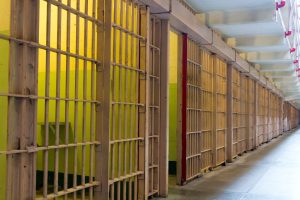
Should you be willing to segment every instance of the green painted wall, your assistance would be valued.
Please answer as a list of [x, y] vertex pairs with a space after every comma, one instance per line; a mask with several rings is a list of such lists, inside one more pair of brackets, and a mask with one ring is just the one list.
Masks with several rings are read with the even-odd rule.
[[[8, 89], [8, 71], [9, 49], [9, 45], [8, 41], [0, 40], [0, 89], [0, 93], [7, 93]], [[6, 151], [7, 133], [7, 105], [8, 107], [7, 97], [1, 97], [0, 95], [0, 151]], [[5, 192], [6, 168], [6, 158], [5, 156], [0, 154], [0, 167], [1, 165], [0, 174], [0, 199], [5, 196]], [[0, 31], [1, 34], [3, 34], [3, 31]]]
[[[5, 40], [0, 39], [0, 93], [8, 93], [8, 74], [9, 54], [9, 42]], [[7, 109], [8, 103], [6, 97], [0, 97], [0, 151], [6, 151], [7, 133]], [[4, 0], [0, 0], [0, 33], [2, 34], [9, 35], [10, 31], [10, 18], [9, 20], [10, 12], [10, 1]], [[0, 174], [0, 198], [1, 200], [5, 198], [5, 194], [6, 170], [6, 156], [0, 154], [0, 167], [1, 165]]]
[[[83, 114], [83, 103], [79, 102], [78, 106], [77, 139], [79, 143], [83, 141], [82, 136], [84, 130], [83, 121], [84, 117], [86, 122], [85, 130], [86, 134], [86, 141], [90, 141], [90, 135], [91, 131], [90, 124], [91, 109], [90, 104], [87, 104], [85, 118]], [[43, 140], [45, 132], [44, 114], [45, 114], [45, 100], [38, 100], [38, 110], [37, 121], [38, 125], [37, 134], [37, 140], [38, 146], [43, 146]], [[49, 130], [49, 145], [55, 145], [55, 123], [56, 107], [56, 103], [53, 99], [49, 104], [49, 121], [50, 125]], [[75, 106], [75, 102], [70, 102], [69, 107], [69, 143], [74, 143], [74, 135], [75, 125], [74, 120]], [[60, 144], [65, 144], [65, 102], [61, 100], [60, 107]], [[50, 73], [50, 86], [51, 96], [54, 98], [56, 89], [56, 72], [55, 70]], [[72, 80], [70, 84], [70, 98], [75, 98], [75, 70], [70, 70], [70, 80]], [[44, 87], [45, 79], [45, 73], [40, 72], [38, 82], [39, 82], [38, 91], [40, 95], [43, 95], [45, 91]], [[65, 76], [66, 74], [65, 70], [61, 70], [61, 81], [60, 85], [61, 89], [61, 97], [65, 97], [66, 80]], [[69, 149], [69, 173], [73, 173], [74, 149]], [[82, 147], [78, 148], [77, 163], [78, 173], [81, 174], [82, 162], [81, 163], [82, 151]], [[64, 152], [62, 149], [59, 154], [59, 171], [63, 173], [64, 165]], [[79, 99], [83, 99], [82, 95], [83, 87], [83, 72], [81, 69], [79, 72], [80, 76], [79, 80], [78, 89], [81, 93]], [[49, 151], [49, 171], [54, 171], [54, 151]], [[43, 158], [41, 153], [39, 153], [37, 159], [37, 170], [43, 170], [42, 164]], [[89, 149], [87, 148], [86, 154], [87, 159], [85, 172], [88, 173], [89, 167]], [[92, 81], [91, 80], [91, 76], [88, 76], [88, 82]], [[86, 70], [89, 75], [91, 74], [90, 70]], [[90, 96], [90, 90], [87, 95]]]

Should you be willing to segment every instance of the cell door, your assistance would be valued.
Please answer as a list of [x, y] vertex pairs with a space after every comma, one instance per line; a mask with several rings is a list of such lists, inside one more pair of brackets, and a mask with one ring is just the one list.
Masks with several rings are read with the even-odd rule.
[[283, 123], [284, 131], [288, 131], [289, 129], [289, 104], [287, 102], [283, 102], [283, 121], [284, 121]]
[[[201, 133], [201, 92], [201, 67], [200, 60], [201, 56], [200, 51], [200, 47], [196, 43], [189, 39], [187, 42], [187, 67], [186, 76], [182, 79], [186, 78], [186, 141], [186, 146], [182, 148], [186, 148], [186, 158], [184, 158], [186, 163], [186, 181], [193, 179], [201, 174]], [[183, 71], [183, 76], [186, 74]]]
[[255, 97], [256, 99], [255, 90], [255, 83], [253, 79], [248, 78], [248, 85], [247, 90], [248, 96], [247, 100], [248, 106], [248, 135], [247, 150], [251, 150], [255, 148], [255, 129], [256, 129], [254, 120], [256, 116], [254, 116], [255, 112]]
[[127, 0], [114, 0], [110, 2], [112, 6], [111, 39], [111, 58], [110, 77], [111, 81], [110, 92], [110, 119], [109, 148], [109, 198], [113, 200], [116, 199], [128, 200], [137, 199], [146, 199], [149, 189], [149, 168], [154, 167], [153, 162], [149, 167], [149, 138], [155, 136], [156, 132], [149, 136], [149, 130], [156, 127], [149, 126], [149, 111], [153, 111], [152, 106], [158, 106], [153, 102], [149, 102], [150, 94], [150, 76], [153, 80], [153, 73], [148, 73], [149, 67], [149, 35], [148, 30], [150, 23], [150, 14], [149, 9], [135, 1]]
[[160, 152], [160, 106], [160, 80], [161, 78], [160, 74], [161, 62], [161, 28], [162, 24], [160, 19], [154, 16], [151, 16], [149, 31], [150, 31], [149, 36], [150, 48], [149, 53], [149, 94], [149, 116], [148, 120], [149, 126], [149, 133], [148, 137], [149, 143], [149, 153], [148, 157], [149, 161], [149, 187], [148, 196], [153, 196], [158, 194], [159, 190], [159, 173], [160, 166], [159, 162]]
[[233, 144], [232, 150], [233, 154], [233, 158], [237, 157], [237, 156], [239, 152], [238, 148], [239, 142], [239, 138], [240, 118], [240, 101], [241, 97], [240, 92], [241, 92], [240, 85], [240, 73], [237, 69], [233, 68], [232, 71], [232, 83], [233, 91], [232, 98], [233, 106], [232, 111], [233, 119], [232, 123], [233, 133], [233, 141], [232, 146]]
[[263, 103], [262, 101], [264, 97], [263, 96], [262, 89], [263, 89], [261, 85], [257, 83], [256, 86], [257, 100], [257, 104], [256, 121], [256, 146], [258, 146], [262, 143], [263, 131]]
[[227, 65], [224, 61], [217, 57], [215, 57], [214, 60], [214, 85], [215, 83], [214, 90], [214, 97], [215, 121], [214, 119], [215, 126], [214, 124], [215, 144], [214, 167], [224, 164], [226, 161], [226, 135], [227, 129], [226, 131], [227, 126], [226, 122], [227, 104], [226, 98], [227, 94]]
[[275, 112], [275, 133], [276, 131], [275, 136], [278, 137], [281, 133], [281, 129], [280, 131], [281, 127], [280, 129], [281, 126], [280, 115], [281, 106], [280, 97], [278, 96], [276, 96]]
[[268, 124], [268, 138], [269, 140], [273, 139], [273, 138], [275, 135], [275, 130], [273, 126], [274, 126], [274, 105], [276, 100], [275, 99], [275, 95], [271, 92], [269, 92], [269, 112], [268, 117], [269, 115], [268, 119], [269, 117]]
[[269, 102], [270, 104], [269, 99], [270, 93], [268, 89], [267, 88], [263, 88], [264, 92], [264, 98], [265, 96], [264, 101], [264, 126], [263, 143], [270, 141], [269, 140], [269, 112], [270, 114], [269, 107]]
[[240, 104], [239, 119], [238, 138], [237, 137], [238, 142], [237, 149], [237, 153], [240, 154], [244, 153], [246, 151], [247, 141], [247, 136], [246, 138], [247, 132], [247, 121], [246, 123], [247, 115], [247, 100], [248, 96], [247, 91], [247, 80], [246, 76], [242, 75], [240, 75]]
[[281, 97], [277, 97], [279, 98], [278, 102], [279, 100], [278, 105], [278, 110], [279, 114], [278, 112], [279, 129], [279, 134], [280, 136], [283, 132], [284, 128], [284, 112], [283, 108], [284, 104], [282, 99]]
[[201, 148], [201, 170], [204, 172], [209, 170], [209, 168], [213, 167], [213, 128], [213, 123], [214, 117], [213, 112], [214, 110], [213, 105], [214, 89], [213, 85], [214, 83], [214, 79], [213, 56], [208, 51], [201, 49], [201, 64], [202, 68], [201, 75], [201, 87], [202, 91], [201, 104], [201, 144], [200, 142]]

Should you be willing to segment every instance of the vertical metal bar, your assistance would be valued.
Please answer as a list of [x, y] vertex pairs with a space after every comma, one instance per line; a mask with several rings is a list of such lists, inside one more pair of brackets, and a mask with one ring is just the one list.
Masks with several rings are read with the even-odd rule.
[[187, 78], [186, 85], [186, 123], [186, 161], [186, 181], [190, 176], [191, 167], [190, 163], [191, 159], [187, 157], [189, 157], [191, 151], [190, 138], [191, 135], [189, 134], [190, 130], [190, 110], [188, 110], [191, 98], [188, 97], [191, 96], [192, 96], [189, 86], [189, 81], [188, 77], [190, 72], [189, 62], [188, 61], [189, 57], [190, 47], [189, 39], [187, 39], [187, 64], [186, 80]]
[[150, 78], [150, 70], [151, 72], [150, 65], [150, 25], [151, 21], [150, 14], [150, 7], [146, 7], [145, 13], [141, 21], [140, 29], [142, 29], [141, 34], [143, 36], [146, 38], [144, 53], [145, 55], [144, 59], [145, 65], [146, 79], [146, 83], [145, 87], [146, 91], [145, 98], [145, 107], [146, 111], [145, 122], [145, 131], [144, 135], [145, 141], [145, 150], [144, 157], [145, 161], [144, 172], [144, 179], [145, 177], [144, 184], [144, 199], [148, 200], [149, 189], [150, 185], [149, 184], [149, 177], [150, 179], [149, 170], [149, 150], [150, 142], [149, 138], [150, 128], [150, 115], [151, 111], [150, 106], [151, 85]]
[[223, 157], [224, 155], [223, 160], [226, 165], [226, 155], [227, 145], [226, 141], [227, 142], [226, 138], [227, 134], [227, 121], [226, 123], [228, 109], [227, 106], [227, 94], [228, 96], [227, 89], [227, 78], [228, 80], [227, 73], [227, 69], [228, 71], [227, 65], [228, 67], [227, 63], [223, 63], [224, 71], [223, 73], [225, 77], [225, 79], [223, 83], [224, 87], [225, 87], [224, 90], [224, 94], [225, 92], [224, 97], [224, 108], [225, 106], [224, 112], [225, 112], [223, 116], [224, 116], [223, 123], [224, 121], [224, 142], [223, 140], [224, 148], [224, 152]]
[[[90, 141], [95, 141], [95, 109], [97, 105], [94, 104], [96, 103], [91, 103], [90, 118]], [[89, 183], [92, 183], [95, 175], [94, 173], [95, 167], [95, 160], [94, 155], [95, 149], [95, 145], [90, 145], [90, 154], [89, 161], [90, 159], [89, 179]], [[96, 100], [95, 95], [95, 87], [96, 89], [95, 80], [96, 68], [97, 66], [93, 63], [91, 63], [91, 89], [90, 87], [91, 93], [91, 100]], [[92, 59], [95, 59], [96, 47], [96, 26], [95, 22], [92, 22], [92, 35], [91, 40], [92, 44], [91, 49], [91, 55]], [[102, 6], [96, 4], [96, 0], [93, 0], [92, 7], [92, 16], [95, 20], [97, 18], [96, 14], [96, 10], [97, 6]], [[89, 190], [89, 196], [90, 200], [94, 200], [94, 188], [91, 187]]]
[[[148, 72], [150, 76], [149, 85], [150, 83], [149, 90], [150, 88], [149, 93], [149, 122], [148, 120], [149, 126], [149, 134], [148, 138], [149, 142], [149, 158], [148, 156], [149, 162], [149, 173], [148, 171], [149, 176], [149, 180], [147, 180], [149, 185], [149, 190], [148, 192], [150, 196], [153, 192], [154, 188], [153, 187], [154, 182], [153, 178], [154, 178], [153, 174], [154, 170], [153, 164], [154, 160], [154, 150], [153, 152], [154, 144], [154, 120], [153, 116], [154, 112], [155, 112], [151, 106], [155, 105], [154, 100], [154, 88], [155, 88], [154, 84], [154, 80], [152, 76], [154, 71], [153, 70], [155, 58], [154, 57], [154, 53], [153, 49], [149, 47], [149, 70]], [[150, 17], [149, 36], [148, 40], [150, 45], [155, 45], [153, 41], [154, 37], [154, 35], [152, 31], [155, 29], [154, 24], [155, 19], [151, 17]]]
[[[134, 19], [135, 17], [136, 23], [135, 32], [140, 35], [140, 28], [139, 28], [141, 20], [140, 19], [140, 15], [141, 9], [139, 5], [134, 3], [136, 13]], [[139, 186], [139, 182], [138, 178], [140, 177], [135, 176], [134, 183], [134, 190], [135, 200], [138, 199], [143, 198], [143, 194], [141, 194], [141, 198], [139, 195], [144, 192], [142, 188], [141, 190]], [[136, 63], [135, 67], [140, 70], [140, 42], [136, 37], [135, 39], [136, 57], [135, 61]], [[140, 88], [139, 83], [139, 74], [140, 73], [136, 72], [136, 78], [135, 89], [136, 97], [135, 102], [141, 103], [139, 97], [141, 96], [139, 88]], [[139, 159], [139, 144], [140, 145], [138, 141], [136, 141], [135, 144], [135, 153], [134, 151], [135, 156], [136, 164], [135, 162], [135, 167], [134, 171], [138, 171], [139, 169], [139, 161], [136, 160]], [[139, 109], [141, 108], [135, 108], [136, 116], [135, 121], [135, 125], [136, 137], [140, 137], [139, 130]], [[142, 154], [143, 156], [143, 152], [140, 152]]]
[[232, 162], [233, 156], [233, 115], [233, 91], [232, 74], [233, 76], [232, 66], [233, 65], [229, 64], [227, 66], [227, 136], [226, 141], [227, 149], [227, 160], [228, 162]]
[[[149, 145], [151, 158], [149, 158], [149, 166], [153, 167], [149, 170], [149, 178], [151, 182], [149, 184], [149, 192], [153, 193], [154, 191], [154, 169], [155, 171], [154, 162], [155, 164], [154, 157], [154, 153], [155, 146], [154, 148], [155, 138], [155, 121], [154, 117], [155, 111], [154, 107], [151, 107], [150, 108], [150, 115], [148, 123], [151, 130], [149, 130], [149, 136], [152, 136], [151, 138], [149, 137]], [[154, 46], [155, 46], [155, 22], [156, 24], [155, 18], [152, 18], [152, 20], [150, 20], [151, 24], [149, 28], [150, 30], [149, 36], [150, 44]], [[155, 79], [151, 78], [150, 79], [150, 99], [151, 97], [149, 104], [151, 106], [151, 105], [156, 106], [155, 101]], [[154, 49], [149, 47], [150, 48], [149, 50], [152, 57], [151, 58], [151, 64], [149, 67], [149, 72], [151, 75], [155, 75], [155, 53]], [[150, 63], [150, 58], [149, 61]]]
[[256, 131], [257, 129], [256, 136], [256, 146], [257, 148], [260, 144], [260, 140], [261, 130], [260, 131], [262, 121], [261, 117], [263, 116], [261, 114], [263, 111], [261, 107], [261, 100], [262, 96], [261, 92], [262, 88], [261, 87], [258, 83], [257, 81], [256, 83], [256, 103], [257, 101], [256, 106], [256, 126], [257, 124]]
[[[111, 116], [112, 122], [111, 139], [114, 140], [116, 139], [116, 120], [117, 116], [116, 113], [118, 106], [113, 104], [111, 109], [112, 113]], [[114, 179], [116, 175], [115, 174], [115, 152], [116, 148], [114, 147], [118, 145], [119, 144], [113, 144], [110, 146], [111, 154], [111, 179]], [[117, 63], [117, 32], [116, 28], [113, 28], [112, 34], [113, 40], [113, 50], [112, 55], [113, 63]], [[112, 90], [112, 101], [119, 101], [116, 99], [117, 93], [117, 83], [116, 79], [117, 79], [116, 71], [116, 67], [115, 66], [112, 70], [113, 81]], [[117, 24], [118, 4], [117, 5], [118, 0], [115, 0], [111, 3], [113, 3], [113, 11], [110, 7], [112, 14], [113, 18], [111, 23], [113, 23]], [[115, 190], [114, 192], [115, 187], [115, 183], [113, 183], [111, 187], [111, 199], [115, 199]]]
[[[103, 60], [102, 70], [97, 70], [96, 75], [96, 99], [100, 101], [102, 105], [97, 105], [96, 112], [96, 140], [101, 142], [101, 147], [99, 144], [96, 148], [95, 176], [96, 180], [100, 181], [100, 185], [95, 188], [95, 199], [109, 199], [109, 153], [110, 145], [109, 147], [110, 135], [110, 95], [111, 83], [110, 79], [111, 59], [111, 42], [112, 12], [112, 1], [101, 0], [97, 0], [98, 4], [97, 13], [97, 19], [98, 19], [104, 22], [105, 35], [101, 27], [97, 26], [97, 60]], [[100, 65], [96, 67], [99, 69]]]
[[[191, 138], [193, 143], [193, 155], [197, 154], [196, 153], [197, 139], [198, 130], [196, 128], [196, 122], [197, 118], [196, 115], [197, 111], [196, 102], [197, 97], [196, 96], [196, 89], [195, 87], [191, 87], [193, 94], [192, 108], [193, 108], [191, 113], [192, 121], [192, 131], [194, 131], [193, 137]], [[195, 79], [196, 81], [196, 67], [194, 63], [191, 63], [192, 71], [192, 81], [191, 79], [192, 84], [196, 86]], [[193, 158], [193, 175], [196, 175], [197, 173], [197, 162], [198, 156]], [[192, 56], [193, 62], [196, 62], [195, 56], [196, 50], [196, 46], [194, 42], [192, 44], [193, 51], [193, 55]]]
[[[194, 117], [195, 109], [194, 105], [195, 101], [195, 88], [191, 87], [188, 88], [191, 90], [191, 100], [190, 98], [191, 103], [190, 108], [191, 106], [190, 113], [190, 131], [196, 131], [194, 128], [194, 122], [195, 118]], [[190, 155], [194, 155], [195, 147], [195, 137], [196, 133], [194, 133], [190, 135], [190, 140], [191, 146], [190, 144], [191, 150]], [[190, 81], [190, 83], [194, 85], [194, 80], [195, 76], [194, 65], [193, 63], [190, 63], [190, 65], [188, 65], [188, 70], [190, 70], [190, 72], [189, 72], [192, 77]], [[191, 175], [192, 177], [195, 173], [195, 160], [194, 156], [191, 160]], [[194, 45], [191, 40], [190, 42], [190, 46], [192, 55], [191, 54], [191, 58], [194, 62]], [[188, 79], [187, 81], [189, 81]]]
[[[201, 112], [197, 109], [200, 109], [199, 104], [198, 102], [200, 101], [199, 94], [199, 88], [197, 88], [202, 86], [198, 83], [198, 74], [200, 66], [197, 66], [195, 63], [194, 65], [195, 71], [194, 84], [198, 87], [196, 88], [195, 89], [195, 100], [194, 105], [196, 109], [195, 111], [195, 115], [194, 126], [197, 133], [196, 132], [195, 141], [195, 154], [199, 156], [195, 157], [195, 163], [196, 167], [195, 171], [196, 174], [200, 174], [201, 172], [201, 168], [200, 164], [201, 156], [198, 155], [202, 154], [199, 152], [199, 148], [200, 144], [199, 143], [200, 139], [199, 137], [201, 129], [198, 123], [199, 122], [200, 122], [199, 116], [199, 112]], [[195, 42], [195, 54], [194, 56], [195, 62], [199, 64], [198, 55], [199, 54], [198, 49], [199, 48], [197, 44]]]
[[[74, 110], [74, 142], [75, 144], [78, 143], [78, 103], [79, 102], [75, 101]], [[79, 97], [79, 60], [77, 57], [75, 60], [75, 99], [78, 99]], [[77, 170], [78, 160], [78, 148], [76, 145], [74, 148], [74, 164], [73, 183], [73, 188], [76, 188], [77, 186], [77, 174], [78, 168]], [[80, 49], [80, 40], [80, 19], [78, 15], [76, 15], [76, 49], [75, 51], [77, 55], [79, 55]], [[76, 10], [80, 11], [80, 0], [77, 0]], [[73, 195], [73, 199], [77, 199], [77, 192], [74, 192]]]
[[182, 37], [182, 105], [181, 109], [182, 121], [182, 148], [181, 169], [181, 184], [183, 184], [186, 182], [187, 174], [187, 159], [186, 161], [187, 153], [187, 145], [186, 147], [187, 141], [187, 137], [186, 133], [187, 129], [187, 83], [187, 51], [188, 45], [187, 47], [188, 38], [187, 34], [183, 34]]
[[216, 159], [217, 153], [217, 142], [216, 144], [217, 138], [217, 131], [216, 127], [217, 113], [217, 106], [220, 106], [218, 105], [217, 104], [217, 100], [216, 102], [217, 96], [217, 71], [219, 63], [217, 60], [216, 56], [214, 55], [212, 60], [213, 66], [212, 65], [213, 75], [213, 112], [213, 117], [212, 124], [213, 128], [212, 130], [213, 134], [212, 138], [213, 142], [213, 152], [212, 150], [213, 167], [216, 167], [217, 163], [217, 157]]
[[[65, 144], [69, 144], [69, 101], [65, 101]], [[68, 187], [68, 162], [69, 158], [68, 151], [69, 153], [69, 148], [65, 148], [64, 172], [64, 188], [65, 192], [67, 191]], [[70, 94], [70, 56], [66, 56], [66, 98], [69, 98]], [[68, 10], [67, 12], [67, 30], [66, 34], [67, 42], [67, 52], [70, 52], [70, 47], [71, 33], [70, 28], [71, 28], [70, 24], [71, 24], [70, 12]], [[67, 4], [70, 8], [71, 4], [71, 0], [68, 0]], [[69, 195], [65, 195], [63, 199], [67, 200], [68, 196]]]
[[[82, 126], [83, 124], [82, 131], [82, 142], [86, 142], [87, 132], [86, 134], [87, 128], [87, 121], [86, 117], [87, 113], [87, 104], [85, 101], [81, 104], [83, 104], [83, 109], [82, 114], [83, 112], [82, 119]], [[82, 158], [81, 185], [85, 185], [85, 180], [86, 160], [86, 145], [83, 145], [82, 148]], [[87, 62], [88, 61], [84, 60], [83, 67], [83, 100], [87, 100]], [[87, 57], [88, 33], [88, 22], [86, 18], [84, 20], [84, 56]], [[88, 15], [88, 13], [89, 1], [85, 1], [85, 14]], [[82, 200], [86, 199], [85, 198], [85, 189], [82, 189], [81, 194], [81, 196]]]
[[249, 98], [248, 99], [248, 139], [249, 137], [248, 144], [248, 150], [252, 150], [253, 148], [254, 141], [253, 134], [253, 125], [254, 121], [253, 117], [254, 109], [253, 105], [254, 95], [253, 84], [253, 80], [248, 77], [248, 86], [247, 90]]
[[[118, 81], [118, 92], [117, 90], [118, 96], [118, 102], [124, 102], [122, 89], [123, 79], [122, 71], [123, 71], [122, 67], [117, 68], [119, 72]], [[118, 169], [117, 176], [120, 177], [122, 176], [121, 168], [124, 167], [124, 163], [122, 163], [123, 156], [122, 155], [122, 145], [124, 145], [124, 142], [119, 142], [118, 144], [118, 148], [117, 152], [118, 156]], [[119, 105], [118, 106], [118, 123], [117, 127], [118, 127], [117, 133], [117, 137], [120, 141], [122, 138], [122, 133], [123, 131], [121, 125], [122, 127], [122, 122], [123, 118], [122, 113], [122, 109], [123, 105], [121, 104]], [[119, 30], [119, 43], [118, 48], [119, 58], [118, 63], [122, 65], [123, 65], [123, 32]], [[118, 3], [119, 1], [120, 6], [118, 10], [118, 17], [120, 21], [119, 24], [123, 29], [123, 23], [123, 0], [119, 0]], [[125, 196], [121, 197], [121, 181], [117, 181], [117, 199], [119, 200], [125, 198], [123, 197]]]
[[[127, 119], [128, 115], [128, 107], [130, 111], [130, 107], [128, 105], [124, 105], [124, 125], [123, 123], [124, 130], [123, 128], [124, 136], [123, 136], [126, 140], [128, 137], [128, 126], [129, 120]], [[129, 74], [127, 69], [124, 69], [124, 96], [123, 98], [125, 102], [130, 102], [128, 96], [128, 74]], [[127, 173], [127, 160], [129, 157], [127, 146], [128, 148], [128, 142], [125, 142], [124, 145], [123, 151], [124, 162], [123, 175], [125, 176]], [[125, 26], [124, 26], [126, 30], [129, 30], [129, 1], [127, 0], [125, 0], [125, 15]], [[125, 33], [125, 41], [124, 64], [127, 66], [129, 66], [128, 57], [128, 51], [129, 47], [128, 44], [128, 35], [129, 34]], [[129, 180], [124, 180], [123, 183], [123, 196], [125, 200], [127, 191], [130, 188], [127, 188], [127, 182], [129, 182]]]
[[[56, 93], [57, 101], [56, 99], [55, 119], [55, 146], [59, 145], [60, 135], [60, 99], [59, 101], [60, 95], [60, 85], [61, 65], [61, 54], [57, 52], [56, 73]], [[55, 149], [54, 171], [54, 194], [58, 194], [58, 186], [59, 182], [58, 178], [59, 170], [59, 149]], [[60, 50], [61, 48], [61, 9], [62, 8], [58, 7], [57, 22], [57, 49]]]
[[[129, 106], [130, 118], [129, 116], [130, 123], [129, 134], [129, 138], [132, 138], [134, 135], [134, 118], [135, 114], [134, 111], [133, 106]], [[129, 142], [129, 174], [132, 174], [134, 166], [133, 167], [134, 158], [133, 154], [134, 142], [130, 141], [132, 142]], [[134, 72], [129, 72], [130, 76], [129, 87], [129, 102], [134, 102], [134, 94], [135, 90], [133, 86], [132, 79], [134, 75]], [[133, 36], [129, 36], [130, 40], [130, 45], [131, 49], [129, 50], [130, 52], [130, 64], [133, 68], [134, 64], [134, 47], [133, 49], [134, 44], [134, 40]], [[131, 0], [130, 2], [130, 6], [131, 8], [130, 12], [131, 22], [130, 20], [131, 26], [131, 32], [134, 32], [134, 27], [135, 23], [134, 16], [134, 4]], [[134, 195], [133, 196], [134, 191], [132, 191], [132, 185], [134, 178], [130, 178], [129, 183], [129, 198], [132, 199]]]
[[251, 146], [249, 146], [249, 150], [252, 150], [254, 147], [254, 97], [255, 99], [254, 81], [252, 79], [248, 78], [248, 92], [252, 94], [249, 94], [249, 97], [252, 97], [248, 99], [250, 101], [249, 106], [248, 114], [249, 116], [249, 125], [248, 129], [251, 142], [250, 141]]
[[189, 43], [189, 39], [187, 39], [187, 63], [186, 68], [187, 66], [186, 73], [186, 111], [186, 149], [186, 180], [188, 179], [190, 175], [191, 167], [190, 163], [191, 159], [187, 157], [189, 157], [191, 151], [190, 138], [191, 135], [189, 134], [190, 124], [190, 113], [188, 109], [190, 105], [190, 100], [193, 99], [188, 97], [191, 96], [192, 96], [189, 86], [188, 87], [189, 81], [188, 77], [190, 74], [190, 69], [188, 60], [189, 58], [189, 51], [190, 51], [189, 47], [190, 47]]
[[[140, 20], [140, 7], [134, 3], [136, 2], [134, 0], [133, 2], [133, 28], [133, 32], [137, 34], [141, 33], [140, 32], [139, 28]], [[139, 43], [138, 39], [133, 37], [132, 52], [134, 61], [133, 63], [133, 67], [139, 69], [139, 60], [140, 54]], [[139, 102], [139, 94], [140, 96], [139, 87], [139, 74], [138, 72], [134, 72], [135, 75], [133, 79], [135, 80], [135, 85], [133, 93], [136, 93], [135, 97], [134, 102]], [[135, 137], [139, 137], [138, 123], [139, 113], [139, 108], [135, 107], [134, 106], [135, 118], [134, 123], [134, 127], [135, 133], [133, 134]], [[136, 172], [138, 169], [138, 148], [138, 141], [134, 141], [134, 149], [133, 153], [135, 162], [133, 171]], [[138, 200], [138, 178], [136, 175], [134, 178], [134, 200]], [[136, 49], [136, 53], [134, 56], [134, 49]]]
[[272, 138], [272, 130], [273, 132], [272, 127], [272, 104], [271, 102], [272, 98], [272, 94], [271, 90], [268, 90], [268, 101], [267, 99], [268, 103], [268, 136], [267, 141], [270, 141]]
[[140, 69], [146, 72], [146, 74], [140, 75], [138, 79], [139, 95], [139, 103], [144, 105], [144, 107], [139, 107], [138, 110], [139, 111], [138, 124], [139, 137], [141, 137], [144, 139], [143, 143], [140, 143], [138, 147], [138, 167], [139, 171], [144, 171], [143, 177], [138, 177], [138, 199], [147, 199], [149, 190], [149, 141], [149, 111], [150, 89], [149, 61], [149, 38], [150, 16], [150, 7], [139, 7], [140, 10], [138, 24], [138, 29], [140, 33], [146, 40], [144, 41], [140, 41], [138, 46], [139, 56], [139, 65]]
[[[8, 133], [7, 150], [25, 150], [30, 147], [36, 147], [37, 117], [37, 100], [23, 99], [17, 99], [13, 97], [8, 97]], [[9, 92], [13, 94], [28, 95], [37, 95], [38, 54], [38, 50], [25, 45], [21, 45], [12, 41], [10, 41]], [[20, 200], [31, 199], [35, 199], [36, 181], [36, 153], [23, 153], [16, 155], [7, 155], [6, 199], [16, 199]], [[10, 23], [11, 37], [32, 42], [39, 42], [39, 1], [27, 1], [11, 0], [11, 18]]]
[[199, 131], [198, 136], [197, 142], [198, 146], [197, 149], [197, 153], [201, 155], [200, 156], [198, 160], [198, 173], [202, 174], [201, 165], [202, 158], [201, 151], [201, 145], [202, 141], [201, 139], [202, 129], [201, 131], [202, 125], [201, 126], [202, 118], [202, 110], [201, 106], [202, 96], [202, 81], [201, 72], [202, 68], [201, 61], [201, 51], [200, 46], [197, 46], [197, 60], [199, 64], [197, 71], [197, 81], [196, 79], [197, 84], [200, 88], [197, 91], [197, 108], [201, 110], [198, 111], [197, 118], [197, 130]]
[[279, 97], [279, 134], [281, 135], [283, 132], [283, 101], [281, 97]]
[[[43, 197], [46, 198], [48, 193], [48, 161], [49, 151], [45, 149], [43, 159], [43, 171], [44, 169], [43, 176]], [[49, 144], [49, 100], [45, 98], [45, 111], [44, 115], [45, 131], [44, 145], [46, 148]], [[46, 68], [45, 89], [45, 96], [48, 97], [50, 96], [50, 51], [46, 49]], [[46, 42], [46, 46], [50, 48], [51, 28], [51, 5], [48, 1], [47, 4], [47, 15]]]

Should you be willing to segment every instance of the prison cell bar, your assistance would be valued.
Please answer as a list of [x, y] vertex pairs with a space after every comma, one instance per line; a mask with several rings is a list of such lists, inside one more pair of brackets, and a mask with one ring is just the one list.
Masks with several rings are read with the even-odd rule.
[[201, 71], [200, 56], [201, 58], [200, 50], [200, 46], [195, 42], [188, 38], [187, 62], [187, 123], [187, 155], [186, 160], [187, 164], [186, 179], [191, 180], [201, 175], [201, 164], [202, 160], [201, 155], [201, 127], [200, 123], [201, 111], [201, 96], [202, 91], [201, 82]]
[[[36, 127], [31, 125], [36, 123], [37, 108], [36, 110], [37, 100], [8, 98], [8, 133], [7, 150], [26, 149], [27, 146], [36, 146]], [[37, 69], [38, 63], [37, 50], [24, 45], [23, 47], [14, 42], [10, 42], [9, 72], [9, 93], [31, 94], [36, 95], [37, 91], [36, 80], [37, 82]], [[35, 163], [36, 153], [24, 154], [12, 155], [7, 156], [6, 199], [35, 199]], [[11, 0], [11, 16], [14, 17], [10, 20], [11, 34], [10, 32], [12, 38], [19, 38], [27, 41], [34, 42], [38, 42], [39, 2], [37, 1], [25, 1]], [[19, 27], [24, 27], [23, 29]]]
[[182, 121], [182, 125], [181, 129], [182, 129], [181, 137], [182, 141], [181, 154], [181, 184], [185, 183], [187, 179], [186, 172], [187, 167], [186, 169], [187, 145], [186, 147], [187, 139], [187, 123], [186, 119], [187, 113], [186, 114], [187, 108], [187, 46], [188, 38], [187, 34], [182, 34], [182, 102], [181, 109]]
[[201, 77], [202, 96], [201, 109], [202, 109], [201, 114], [201, 142], [201, 167], [202, 173], [206, 172], [209, 168], [213, 167], [213, 158], [212, 160], [213, 152], [213, 130], [214, 132], [213, 125], [213, 106], [214, 84], [214, 78], [213, 55], [209, 52], [202, 48], [201, 49], [201, 66], [202, 64]]

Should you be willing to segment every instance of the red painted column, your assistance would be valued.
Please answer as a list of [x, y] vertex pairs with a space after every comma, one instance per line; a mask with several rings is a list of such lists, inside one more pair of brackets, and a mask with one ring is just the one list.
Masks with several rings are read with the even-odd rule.
[[181, 109], [182, 115], [182, 149], [181, 166], [182, 173], [181, 171], [182, 176], [181, 180], [181, 184], [185, 184], [183, 183], [186, 182], [186, 156], [187, 158], [186, 151], [186, 138], [187, 120], [187, 115], [186, 117], [187, 109], [187, 45], [188, 39], [187, 34], [184, 33], [182, 36], [182, 105]]

